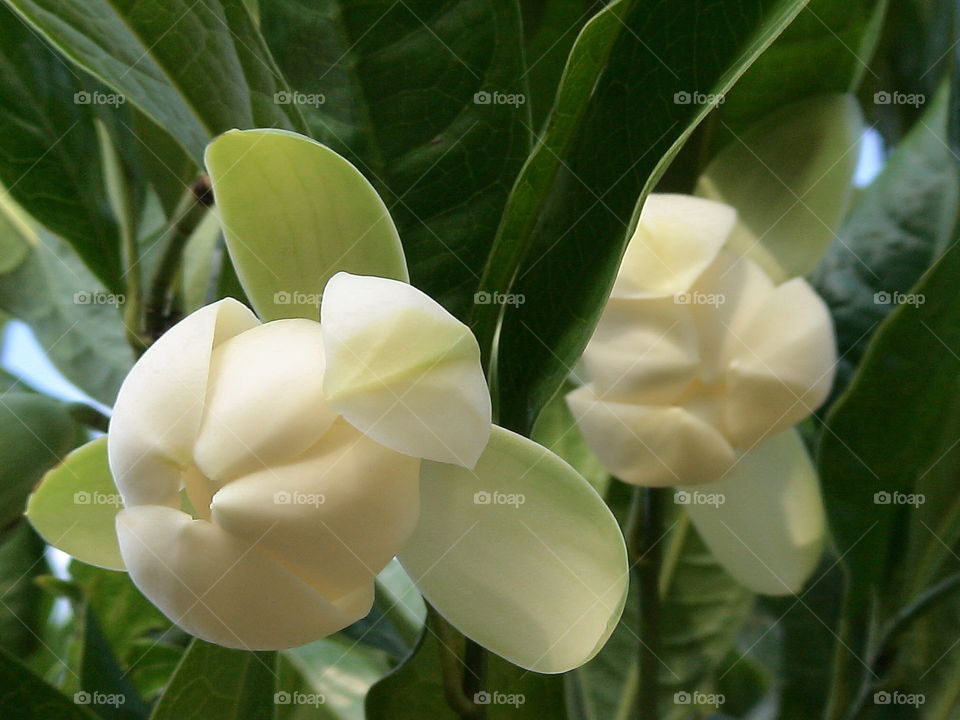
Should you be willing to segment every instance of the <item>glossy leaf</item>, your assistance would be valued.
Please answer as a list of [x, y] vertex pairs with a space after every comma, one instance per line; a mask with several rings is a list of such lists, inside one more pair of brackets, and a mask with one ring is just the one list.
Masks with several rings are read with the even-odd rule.
[[34, 393], [10, 391], [0, 396], [0, 528], [7, 526], [23, 513], [28, 495], [47, 469], [55, 465], [79, 440], [80, 435], [77, 427], [68, 414], [63, 403]]
[[566, 463], [536, 443], [495, 426], [489, 444], [473, 471], [454, 465], [424, 461], [421, 473], [421, 521], [399, 558], [425, 597], [454, 627], [481, 645], [524, 668], [547, 673], [563, 672], [586, 661], [597, 652], [614, 628], [622, 610], [627, 586], [626, 555], [620, 532], [612, 515], [589, 484]]
[[507, 195], [529, 149], [532, 132], [522, 54], [521, 22], [514, 0], [410, 0], [332, 1], [320, 12], [310, 0], [275, 0], [261, 4], [261, 27], [286, 77], [299, 95], [289, 94], [289, 102], [305, 114], [313, 136], [352, 161], [380, 191], [400, 231], [413, 283], [462, 319], [470, 307]]
[[26, 657], [41, 644], [38, 631], [42, 625], [47, 607], [43, 600], [43, 591], [36, 582], [37, 578], [50, 572], [43, 555], [47, 544], [23, 521], [0, 536], [0, 597], [3, 601], [0, 607], [0, 647], [19, 657]]
[[84, 72], [74, 68], [8, 7], [0, 5], [0, 34], [4, 39], [0, 56], [0, 183], [34, 216], [48, 227], [69, 240], [102, 282], [116, 292], [120, 289], [120, 258], [117, 224], [111, 212], [105, 191], [100, 154], [94, 119], [109, 108], [91, 101], [95, 97], [106, 97], [103, 86]]
[[151, 715], [152, 720], [272, 720], [274, 707], [274, 675], [275, 654], [271, 652], [258, 653], [223, 648], [194, 639]]
[[855, 99], [847, 94], [816, 97], [783, 107], [730, 142], [708, 166], [697, 184], [698, 195], [732, 205], [738, 212], [738, 223], [729, 241], [730, 249], [754, 260], [777, 282], [804, 275], [814, 267], [834, 240], [852, 194], [852, 180], [859, 158], [859, 140], [863, 130], [862, 116]]
[[[804, 3], [787, 0], [753, 3], [727, 2], [667, 4], [622, 0], [609, 5], [582, 30], [569, 58], [555, 104], [539, 142], [514, 186], [488, 265], [481, 291], [508, 293], [524, 298], [520, 306], [476, 305], [474, 320], [481, 347], [489, 349], [501, 310], [504, 321], [499, 335], [498, 398], [502, 422], [513, 429], [528, 430], [541, 406], [552, 396], [585, 346], [611, 285], [622, 253], [634, 225], [638, 202], [652, 187], [681, 142], [705, 116], [710, 105], [685, 102], [685, 93], [723, 93], [790, 21]], [[636, 120], [642, 107], [643, 123]]]
[[273, 130], [226, 132], [210, 145], [205, 156], [230, 254], [245, 290], [263, 320], [291, 317], [319, 318], [319, 298], [329, 278], [339, 271], [408, 280], [403, 253], [391, 216], [373, 186], [349, 162], [325, 146], [298, 134]]
[[27, 508], [27, 516], [33, 526], [49, 543], [86, 563], [110, 569], [123, 569], [115, 527], [115, 517], [123, 505], [111, 475], [107, 462], [107, 438], [104, 436], [90, 442], [69, 454], [64, 461], [45, 475], [41, 483], [31, 496]]
[[284, 90], [270, 56], [242, 0], [219, 0], [133, 3], [94, 0], [82, 6], [62, 0], [9, 0], [9, 4], [68, 58], [116, 90], [174, 136], [192, 157], [199, 159], [210, 137], [233, 127], [275, 126], [300, 129], [301, 122], [295, 109], [275, 102], [274, 93]]
[[814, 274], [813, 281], [818, 291], [830, 307], [837, 332], [840, 388], [847, 384], [879, 322], [910, 294], [910, 289], [953, 238], [960, 194], [960, 172], [957, 160], [947, 150], [948, 96], [944, 87], [921, 120], [888, 158], [881, 172], [859, 196], [839, 232], [839, 242], [833, 245]]

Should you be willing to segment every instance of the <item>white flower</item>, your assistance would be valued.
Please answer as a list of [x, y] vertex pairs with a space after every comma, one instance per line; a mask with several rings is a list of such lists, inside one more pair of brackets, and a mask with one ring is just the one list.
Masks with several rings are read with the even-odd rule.
[[567, 395], [568, 402], [588, 443], [610, 472], [625, 482], [649, 486], [686, 486], [715, 483], [709, 490], [726, 494], [726, 502], [718, 506], [688, 505], [687, 510], [715, 553], [742, 582], [764, 592], [788, 592], [800, 585], [819, 556], [824, 519], [815, 475], [799, 440], [788, 431], [824, 401], [832, 385], [836, 356], [832, 323], [826, 306], [802, 277], [776, 285], [753, 261], [723, 248], [736, 225], [736, 210], [722, 203], [681, 195], [652, 195], [646, 200], [635, 235], [627, 248], [611, 297], [583, 357], [589, 383]]

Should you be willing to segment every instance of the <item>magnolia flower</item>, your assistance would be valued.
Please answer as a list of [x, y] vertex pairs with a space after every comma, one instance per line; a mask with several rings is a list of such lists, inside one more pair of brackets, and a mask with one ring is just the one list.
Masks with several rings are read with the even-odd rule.
[[168, 330], [139, 360], [121, 386], [106, 440], [110, 474], [123, 499], [120, 511], [65, 500], [76, 492], [109, 497], [96, 489], [102, 438], [79, 449], [46, 478], [30, 500], [27, 515], [44, 536], [82, 560], [127, 571], [138, 588], [176, 624], [203, 640], [243, 649], [277, 649], [301, 645], [344, 628], [370, 612], [376, 575], [396, 555], [432, 605], [465, 634], [523, 667], [557, 673], [587, 661], [602, 646], [620, 617], [626, 593], [626, 554], [616, 521], [584, 479], [563, 461], [538, 444], [490, 424], [490, 402], [476, 342], [469, 329], [423, 293], [402, 281], [340, 273], [326, 283], [319, 322], [301, 317], [262, 322], [242, 304], [229, 298], [199, 309]]
[[609, 301], [582, 358], [589, 382], [566, 397], [588, 444], [610, 472], [625, 482], [647, 486], [710, 486], [686, 489], [676, 495], [717, 557], [744, 584], [761, 592], [779, 593], [795, 591], [818, 561], [825, 524], [817, 478], [800, 440], [791, 429], [825, 400], [832, 384], [836, 355], [832, 323], [826, 306], [802, 277], [776, 285], [755, 262], [724, 248], [736, 226], [736, 210], [718, 202], [680, 195], [651, 195], [646, 201], [635, 233], [627, 249]]

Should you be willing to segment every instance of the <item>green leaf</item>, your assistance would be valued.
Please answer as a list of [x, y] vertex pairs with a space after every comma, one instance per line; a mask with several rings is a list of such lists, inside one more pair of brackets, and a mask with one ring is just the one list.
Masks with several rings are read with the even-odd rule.
[[152, 720], [272, 720], [274, 708], [275, 653], [242, 651], [224, 648], [194, 639], [151, 715]]
[[339, 271], [408, 280], [403, 251], [389, 212], [377, 193], [352, 164], [328, 148], [294, 132], [263, 130], [227, 132], [210, 144], [205, 157], [231, 257], [246, 292], [263, 321], [292, 316], [319, 319], [319, 298], [329, 278]]
[[[133, 363], [133, 354], [127, 343], [118, 305], [122, 296], [108, 293], [102, 284], [86, 269], [72, 250], [59, 238], [41, 230], [40, 237], [28, 241], [9, 235], [0, 235], [1, 254], [21, 251], [26, 246], [26, 254], [21, 262], [0, 275], [0, 308], [28, 324], [53, 362], [66, 377], [92, 397], [111, 406], [120, 385]], [[29, 226], [19, 231], [30, 233]]]
[[[428, 617], [427, 625], [417, 645], [404, 662], [372, 687], [366, 697], [366, 720], [458, 720], [461, 716], [452, 710], [446, 699], [443, 685], [442, 654], [456, 653], [463, 656], [463, 638], [438, 622], [436, 616]], [[525, 671], [496, 656], [491, 655], [486, 658], [486, 673], [484, 687], [471, 699], [481, 703], [487, 720], [516, 720], [548, 718], [552, 720], [565, 720], [562, 678], [555, 676], [546, 676]], [[454, 671], [461, 675], [467, 671], [458, 659], [448, 657]]]
[[572, 468], [539, 444], [495, 426], [488, 445], [473, 470], [440, 462], [423, 461], [421, 472], [421, 516], [417, 529], [398, 557], [428, 602], [452, 625], [482, 646], [523, 667], [537, 672], [556, 673], [575, 667], [592, 657], [609, 637], [622, 612], [627, 586], [626, 553], [617, 523], [594, 489]]
[[879, 322], [908, 295], [910, 289], [953, 238], [960, 194], [960, 176], [957, 159], [947, 150], [947, 126], [948, 94], [945, 86], [930, 106], [923, 118], [889, 157], [881, 173], [862, 191], [839, 233], [839, 242], [833, 245], [814, 275], [814, 285], [830, 307], [837, 331], [839, 359], [838, 371], [840, 388], [846, 385], [860, 361], [869, 339]]
[[863, 131], [862, 114], [852, 95], [827, 95], [810, 98], [781, 108], [737, 137], [714, 158], [698, 181], [697, 195], [732, 205], [738, 212], [738, 222], [729, 241], [730, 249], [756, 261], [777, 282], [806, 274], [816, 265], [832, 242], [847, 210], [853, 189], [852, 183], [859, 157], [859, 141]]
[[73, 68], [25, 23], [5, 6], [0, 5], [0, 34], [4, 39], [0, 54], [0, 182], [38, 220], [70, 241], [104, 284], [118, 292], [120, 284], [120, 256], [117, 226], [105, 194], [100, 152], [94, 122], [103, 106], [79, 101], [103, 94], [103, 87], [95, 80]]
[[122, 570], [124, 566], [116, 535], [114, 518], [121, 508], [122, 502], [109, 470], [107, 459], [107, 437], [103, 436], [86, 444], [69, 454], [64, 461], [45, 475], [42, 482], [30, 497], [26, 514], [31, 523], [47, 542], [87, 563], [105, 568]]
[[7, 720], [34, 720], [38, 718], [53, 720], [96, 720], [97, 716], [60, 693], [26, 668], [4, 650], [0, 649], [0, 714]]
[[528, 430], [542, 405], [553, 395], [585, 346], [613, 281], [619, 261], [636, 219], [637, 207], [682, 143], [710, 108], [676, 101], [677, 92], [723, 93], [804, 6], [802, 0], [661, 3], [621, 0], [611, 3], [585, 26], [572, 50], [554, 106], [540, 140], [513, 188], [484, 276], [481, 291], [511, 293], [524, 298], [520, 306], [476, 305], [473, 320], [482, 348], [490, 350], [501, 310], [497, 392], [502, 422], [513, 429]]
[[[960, 432], [960, 308], [956, 295], [960, 271], [960, 255], [952, 245], [911, 291], [924, 301], [920, 305], [901, 304], [885, 319], [869, 346], [856, 376], [827, 417], [827, 430], [821, 442], [819, 462], [834, 539], [843, 556], [850, 578], [845, 618], [849, 627], [847, 643], [857, 653], [869, 629], [871, 603], [876, 611], [878, 601], [896, 599], [902, 587], [898, 571], [906, 555], [895, 544], [903, 541], [908, 514], [915, 508], [905, 499], [921, 489], [919, 482], [955, 483], [953, 447]], [[847, 676], [841, 676], [841, 696], [849, 695]], [[858, 673], [861, 667], [851, 659], [848, 663]]]
[[[674, 693], [704, 691], [729, 667], [722, 662], [734, 648], [737, 635], [749, 615], [754, 596], [733, 580], [714, 559], [685, 517], [679, 514], [670, 536], [667, 555], [676, 559], [665, 564], [661, 581], [661, 662], [659, 674], [660, 710], [664, 718], [685, 717], [686, 708], [674, 704]], [[594, 660], [573, 672], [569, 679], [578, 702], [580, 720], [625, 720], [636, 716], [635, 703], [639, 678], [637, 666], [637, 633], [638, 609], [636, 591], [629, 594], [623, 622]]]
[[[125, 720], [146, 719], [149, 714], [149, 707], [139, 696], [114, 654], [114, 650], [104, 635], [95, 615], [85, 602], [76, 608], [82, 624], [82, 652], [80, 682], [81, 692], [87, 692], [94, 700], [94, 705], [99, 715], [106, 720]], [[95, 699], [101, 696], [115, 698], [116, 702], [97, 703]]]
[[175, 137], [192, 157], [199, 159], [209, 138], [232, 127], [274, 126], [299, 129], [302, 125], [295, 108], [275, 103], [274, 94], [285, 89], [277, 80], [278, 72], [244, 4], [239, 0], [206, 0], [195, 4], [186, 0], [135, 2], [92, 0], [81, 5], [63, 0], [6, 0], [20, 14], [68, 58], [109, 85]]
[[[275, 0], [261, 5], [261, 26], [285, 76], [301, 95], [289, 97], [306, 115], [313, 136], [346, 157], [364, 173], [382, 195], [400, 231], [413, 283], [462, 319], [469, 309], [510, 188], [529, 150], [531, 135], [519, 13], [514, 0], [424, 0], [352, 2], [339, 0], [319, 6], [308, 0]], [[475, 93], [501, 93], [496, 102], [476, 102]]]
[[61, 402], [34, 393], [9, 391], [0, 396], [0, 528], [4, 528], [23, 514], [26, 498], [45, 471], [54, 465], [73, 448], [81, 435]]
[[871, 61], [877, 38], [877, 26], [887, 5], [898, 5], [880, 0], [811, 0], [777, 39], [755, 62], [725, 97], [710, 126], [717, 132], [712, 145], [718, 147], [737, 142], [736, 137], [761, 120], [787, 106], [816, 96], [854, 91], [860, 80], [871, 81], [875, 76]]
[[40, 629], [43, 622], [43, 613], [48, 609], [43, 602], [43, 591], [35, 582], [36, 578], [49, 572], [44, 556], [46, 545], [26, 523], [20, 523], [16, 528], [0, 536], [0, 597], [0, 647], [19, 657], [26, 657], [40, 645]]

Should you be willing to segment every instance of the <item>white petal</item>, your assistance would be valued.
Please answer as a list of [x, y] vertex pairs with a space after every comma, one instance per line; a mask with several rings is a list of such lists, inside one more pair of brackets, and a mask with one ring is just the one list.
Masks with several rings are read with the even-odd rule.
[[244, 538], [281, 562], [296, 575], [322, 591], [326, 597], [336, 598], [371, 580], [403, 547], [416, 525], [419, 511], [419, 460], [388, 449], [372, 441], [342, 419], [337, 421], [320, 442], [296, 461], [256, 472], [228, 484], [213, 497], [212, 514], [214, 521], [238, 537]]
[[658, 406], [625, 404], [600, 400], [590, 384], [567, 394], [567, 402], [588, 444], [604, 466], [614, 475], [625, 482], [653, 487], [712, 482], [721, 476], [735, 459], [733, 450], [721, 434], [711, 425], [686, 408], [678, 406]]
[[738, 345], [727, 372], [727, 394], [724, 411], [727, 433], [737, 447], [746, 448], [762, 437], [788, 428], [805, 418], [825, 400], [832, 386], [836, 363], [836, 346], [831, 318], [825, 304], [804, 279], [795, 278], [776, 288], [762, 308], [734, 341]]
[[663, 297], [686, 292], [711, 262], [724, 244], [736, 221], [736, 210], [725, 204], [685, 195], [671, 194], [652, 194], [645, 200], [635, 234], [628, 244], [613, 291], [613, 297]]
[[455, 465], [427, 462], [422, 465], [422, 521], [399, 558], [427, 599], [444, 617], [468, 637], [519, 666], [546, 674], [566, 671], [585, 662], [598, 652], [618, 622], [626, 596], [628, 572], [623, 538], [612, 515], [590, 485], [568, 465], [537, 443], [500, 428], [494, 428], [489, 444], [473, 472]]
[[372, 604], [372, 582], [341, 604], [333, 604], [271, 559], [257, 547], [234, 537], [215, 525], [170, 508], [155, 505], [124, 509], [116, 518], [122, 556], [133, 582], [168, 618], [188, 632], [204, 640], [227, 647], [261, 650], [295, 647], [331, 634], [364, 616]]
[[588, 376], [600, 396], [606, 399], [628, 400], [640, 403], [666, 403], [675, 400], [696, 377], [700, 365], [696, 331], [689, 306], [679, 304], [672, 298], [630, 299], [611, 298], [583, 355]]
[[824, 512], [818, 478], [802, 441], [794, 429], [769, 438], [742, 456], [724, 479], [707, 487], [688, 488], [688, 499], [697, 491], [722, 496], [723, 504], [688, 503], [684, 506], [701, 536], [718, 560], [737, 581], [755, 592], [778, 595], [798, 592], [817, 565], [821, 554], [825, 530]]
[[489, 437], [491, 409], [489, 395], [480, 364], [479, 347], [470, 330], [425, 294], [405, 283], [387, 279], [338, 273], [327, 283], [320, 311], [326, 356], [324, 389], [328, 404], [359, 429], [386, 447], [414, 456], [473, 467]]
[[214, 347], [235, 335], [256, 326], [258, 322], [252, 312], [240, 303], [228, 298], [200, 309], [186, 317], [169, 330], [148, 349], [131, 370], [120, 389], [109, 427], [108, 449], [110, 469], [127, 505], [156, 504], [179, 507], [180, 471], [191, 463], [192, 448], [199, 430], [207, 386], [210, 357]]
[[195, 462], [208, 478], [221, 481], [292, 459], [317, 442], [334, 421], [336, 414], [326, 406], [323, 394], [324, 359], [322, 334], [318, 322], [302, 319], [288, 319], [266, 323], [232, 338], [218, 346], [212, 355], [207, 401], [200, 433], [195, 446]]

